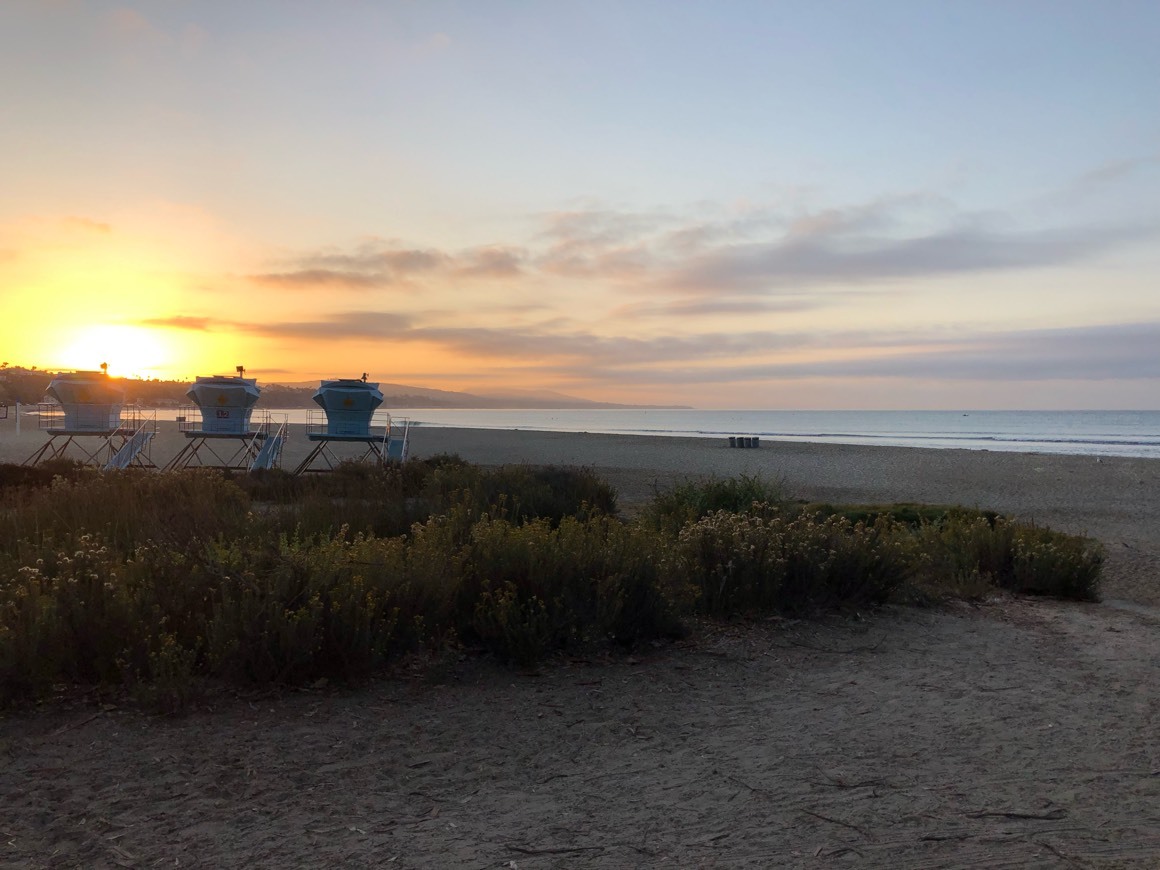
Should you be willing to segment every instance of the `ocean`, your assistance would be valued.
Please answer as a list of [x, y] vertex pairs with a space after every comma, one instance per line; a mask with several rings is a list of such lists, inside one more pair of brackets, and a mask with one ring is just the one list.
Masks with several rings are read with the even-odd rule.
[[[450, 427], [723, 438], [732, 435], [758, 436], [766, 440], [1028, 452], [1160, 458], [1160, 411], [767, 411], [745, 410], [454, 410], [424, 409], [389, 409], [396, 418], [408, 418], [412, 424]], [[272, 411], [289, 415], [291, 422], [305, 422], [307, 410]]]

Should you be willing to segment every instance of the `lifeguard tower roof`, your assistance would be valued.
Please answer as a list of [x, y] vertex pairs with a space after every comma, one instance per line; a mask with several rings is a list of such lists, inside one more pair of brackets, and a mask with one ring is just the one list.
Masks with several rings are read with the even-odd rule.
[[248, 431], [253, 408], [261, 394], [256, 379], [237, 376], [215, 375], [197, 377], [186, 394], [202, 412], [202, 431], [217, 434], [244, 434]]
[[49, 384], [46, 393], [60, 403], [64, 414], [64, 430], [72, 432], [110, 432], [119, 428], [122, 408], [125, 396], [123, 379], [109, 377], [102, 371], [81, 371], [58, 374]]
[[351, 437], [370, 437], [370, 427], [375, 410], [382, 404], [384, 399], [378, 383], [369, 382], [359, 379], [334, 379], [322, 381], [312, 399], [327, 413], [327, 435]]

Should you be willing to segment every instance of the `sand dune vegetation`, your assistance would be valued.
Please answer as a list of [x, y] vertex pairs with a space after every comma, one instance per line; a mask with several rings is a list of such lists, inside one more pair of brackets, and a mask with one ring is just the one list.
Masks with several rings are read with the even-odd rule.
[[384, 468], [351, 465], [332, 475], [303, 480], [279, 472], [231, 478], [212, 470], [103, 474], [75, 464], [36, 470], [0, 466], [0, 690], [6, 705], [24, 703], [66, 685], [128, 690], [166, 710], [182, 709], [208, 679], [246, 685], [304, 685], [323, 679], [347, 684], [381, 672], [402, 657], [467, 649], [526, 666], [553, 654], [683, 635], [691, 617], [804, 616], [894, 602], [929, 603], [953, 597], [983, 597], [994, 588], [1092, 601], [1098, 593], [1102, 553], [1096, 542], [965, 508], [845, 507], [799, 503], [759, 478], [689, 481], [661, 493], [632, 520], [617, 517], [615, 491], [588, 468], [513, 466], [483, 469], [449, 454]]

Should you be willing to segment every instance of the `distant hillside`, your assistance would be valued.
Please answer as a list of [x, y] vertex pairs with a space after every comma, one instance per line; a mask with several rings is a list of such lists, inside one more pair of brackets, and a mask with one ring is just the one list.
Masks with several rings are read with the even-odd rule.
[[[634, 405], [591, 401], [550, 391], [511, 391], [479, 393], [457, 392], [417, 386], [380, 382], [379, 386], [384, 395], [384, 406], [388, 408], [513, 409], [682, 409], [689, 406], [655, 405]], [[269, 407], [313, 407], [312, 396], [318, 385], [317, 381], [263, 385], [263, 404]]]
[[[380, 382], [385, 408], [514, 409], [682, 409], [689, 406], [653, 405], [633, 405], [591, 401], [551, 391], [504, 391], [473, 393], [449, 391], [417, 386]], [[34, 404], [41, 401], [54, 372], [5, 366], [0, 367], [0, 401]], [[126, 379], [126, 401], [147, 406], [168, 406], [188, 404], [187, 392], [190, 382]], [[262, 393], [260, 405], [269, 408], [314, 408], [312, 397], [318, 386], [318, 381], [287, 383], [261, 383]]]

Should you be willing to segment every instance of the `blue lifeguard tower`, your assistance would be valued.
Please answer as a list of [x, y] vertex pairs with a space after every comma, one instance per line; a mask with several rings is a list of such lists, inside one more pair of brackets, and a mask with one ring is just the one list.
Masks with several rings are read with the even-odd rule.
[[244, 367], [238, 366], [236, 375], [198, 376], [186, 394], [195, 405], [184, 409], [177, 419], [179, 431], [185, 435], [187, 443], [165, 468], [207, 467], [246, 471], [275, 467], [279, 463], [285, 438], [285, 423], [273, 434], [269, 412], [258, 412], [258, 420], [254, 421], [254, 413], [261, 391], [255, 378], [246, 378]]
[[56, 401], [38, 404], [38, 427], [49, 435], [47, 442], [23, 464], [33, 466], [53, 459], [73, 459], [108, 470], [133, 466], [156, 467], [150, 457], [150, 447], [156, 432], [156, 413], [146, 413], [135, 407], [125, 408], [124, 379], [108, 377], [106, 364], [102, 364], [100, 371], [83, 371], [58, 374], [49, 384], [46, 395]]
[[[390, 415], [378, 410], [384, 400], [378, 383], [368, 382], [366, 373], [361, 379], [343, 379], [323, 380], [312, 399], [322, 409], [321, 413], [313, 411], [308, 415], [307, 438], [316, 444], [311, 452], [298, 466], [295, 473], [332, 471], [342, 460], [383, 464], [390, 460], [405, 461], [408, 447], [408, 424], [404, 420], [400, 426], [393, 425]], [[339, 445], [352, 445], [357, 449], [344, 452]]]

